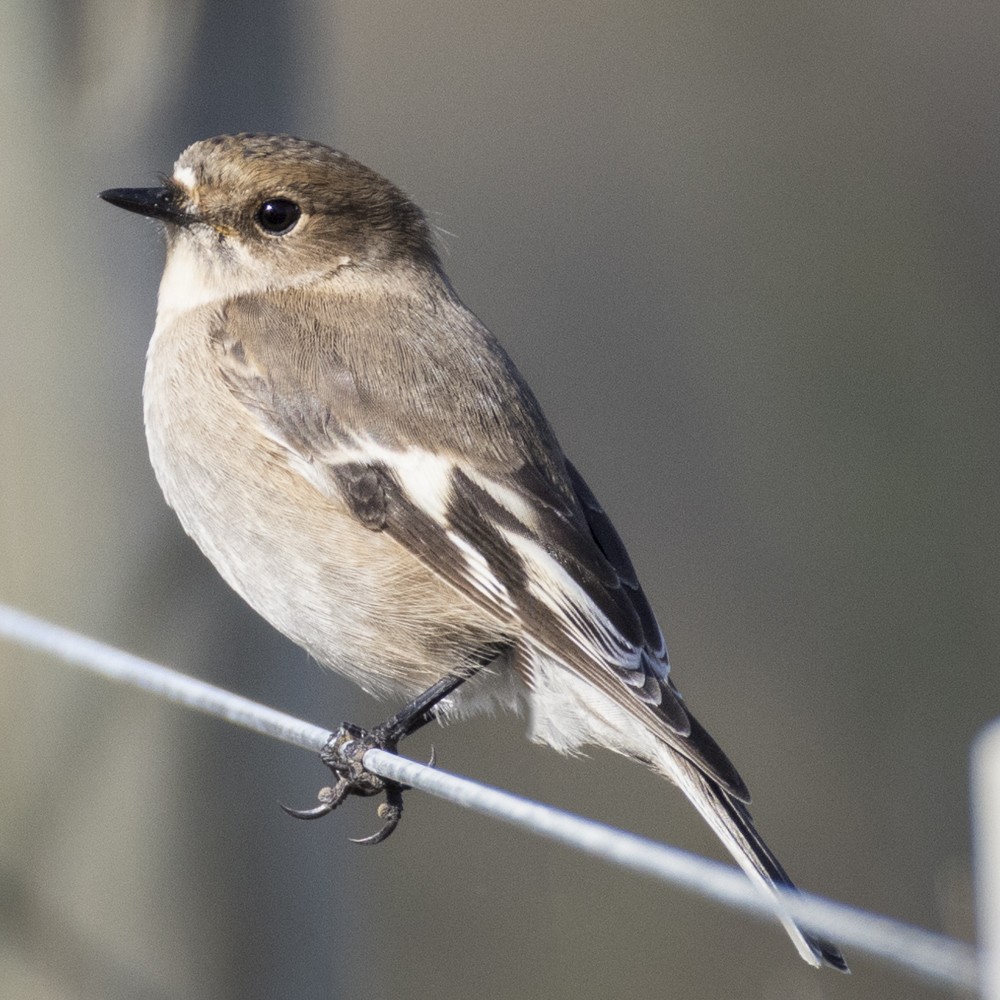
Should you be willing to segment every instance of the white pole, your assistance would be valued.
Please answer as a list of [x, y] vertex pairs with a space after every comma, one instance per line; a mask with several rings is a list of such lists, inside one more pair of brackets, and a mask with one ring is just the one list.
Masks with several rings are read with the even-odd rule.
[[1000, 719], [996, 719], [980, 733], [973, 746], [972, 772], [972, 800], [974, 839], [975, 882], [980, 963], [980, 986], [983, 1000], [1000, 1000]]

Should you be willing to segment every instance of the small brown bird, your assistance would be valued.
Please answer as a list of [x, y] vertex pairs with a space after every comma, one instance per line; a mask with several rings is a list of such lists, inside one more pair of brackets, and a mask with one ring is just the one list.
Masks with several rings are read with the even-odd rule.
[[[766, 887], [793, 884], [752, 824], [747, 787], [725, 754], [692, 715], [669, 676], [666, 645], [624, 546], [598, 501], [565, 455], [531, 391], [501, 346], [450, 288], [421, 210], [387, 180], [340, 152], [289, 136], [240, 134], [197, 142], [184, 151], [163, 188], [105, 190], [103, 199], [162, 222], [168, 249], [144, 383], [145, 421], [151, 460], [164, 495], [189, 533], [225, 578], [258, 612], [317, 659], [376, 695], [415, 699], [383, 734], [388, 744], [432, 717], [461, 715], [491, 706], [527, 707], [531, 738], [565, 752], [595, 744], [643, 762], [678, 785], [750, 876]], [[847, 970], [839, 949], [785, 919], [784, 924], [805, 961]]]

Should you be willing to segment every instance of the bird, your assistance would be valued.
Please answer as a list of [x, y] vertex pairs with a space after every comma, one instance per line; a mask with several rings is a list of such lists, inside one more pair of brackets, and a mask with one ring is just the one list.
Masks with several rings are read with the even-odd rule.
[[[160, 187], [110, 189], [100, 194], [109, 203], [158, 221], [165, 235], [166, 257], [143, 383], [144, 419], [151, 464], [168, 505], [221, 575], [256, 611], [315, 658], [376, 696], [410, 699], [405, 708], [383, 727], [342, 729], [343, 740], [390, 747], [430, 718], [455, 719], [494, 707], [526, 710], [530, 738], [567, 754], [597, 745], [642, 763], [679, 787], [744, 870], [764, 890], [795, 887], [750, 817], [748, 787], [727, 756], [692, 713], [673, 681], [664, 637], [622, 539], [586, 482], [564, 453], [535, 396], [500, 342], [460, 300], [443, 269], [426, 216], [408, 196], [377, 172], [323, 144], [286, 135], [239, 133], [197, 141], [184, 150]], [[401, 808], [400, 787], [360, 777], [356, 757], [352, 781], [341, 767], [338, 788], [312, 814], [330, 811], [349, 792], [387, 791], [386, 828], [366, 841], [377, 842], [395, 827]], [[839, 948], [785, 916], [782, 922], [804, 961], [848, 971]]]

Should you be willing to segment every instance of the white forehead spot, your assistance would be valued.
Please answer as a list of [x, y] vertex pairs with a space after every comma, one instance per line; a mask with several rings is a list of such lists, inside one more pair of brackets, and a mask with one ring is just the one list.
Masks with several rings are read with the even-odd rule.
[[178, 166], [174, 168], [173, 176], [173, 180], [190, 192], [196, 187], [196, 178], [194, 170], [188, 166]]

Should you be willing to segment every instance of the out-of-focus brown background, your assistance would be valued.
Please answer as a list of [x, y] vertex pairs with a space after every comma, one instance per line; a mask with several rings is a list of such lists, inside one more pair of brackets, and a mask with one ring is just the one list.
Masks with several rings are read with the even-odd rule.
[[[319, 669], [248, 612], [186, 539], [160, 497], [145, 456], [139, 388], [163, 253], [154, 227], [97, 201], [102, 187], [152, 184], [188, 142], [227, 130], [285, 130], [335, 144], [397, 181], [439, 225], [454, 285], [514, 354], [575, 460], [617, 522], [664, 624], [682, 691], [747, 776], [762, 830], [804, 887], [951, 934], [972, 935], [967, 775], [969, 740], [1000, 709], [997, 522], [999, 134], [995, 124], [1000, 25], [996, 4], [864, 3], [358, 3], [9, 2], [0, 15], [2, 318], [0, 329], [0, 599], [320, 722], [374, 722], [388, 711]], [[0, 994], [17, 998], [531, 997], [931, 998], [943, 993], [856, 954], [851, 979], [807, 969], [781, 931], [413, 794], [402, 831], [377, 850], [345, 842], [375, 828], [374, 803], [358, 801], [320, 824], [297, 824], [277, 811], [276, 799], [307, 805], [326, 774], [308, 755], [0, 645]], [[418, 756], [435, 743], [442, 766], [715, 856], [714, 839], [681, 797], [645, 771], [604, 754], [572, 761], [525, 743], [522, 720], [503, 718], [438, 730], [406, 747]]]

